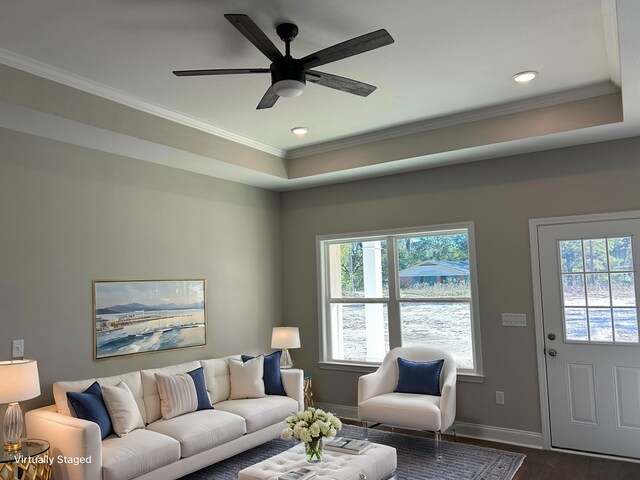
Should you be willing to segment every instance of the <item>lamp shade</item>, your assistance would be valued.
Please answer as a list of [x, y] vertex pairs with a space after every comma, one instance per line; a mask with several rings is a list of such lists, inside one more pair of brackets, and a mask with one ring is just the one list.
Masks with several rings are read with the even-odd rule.
[[24, 401], [39, 396], [41, 392], [37, 364], [37, 360], [25, 360], [4, 361], [0, 361], [0, 404]]
[[282, 348], [286, 349], [293, 348], [300, 348], [301, 344], [300, 343], [299, 331], [298, 327], [274, 327], [272, 333], [271, 348]]

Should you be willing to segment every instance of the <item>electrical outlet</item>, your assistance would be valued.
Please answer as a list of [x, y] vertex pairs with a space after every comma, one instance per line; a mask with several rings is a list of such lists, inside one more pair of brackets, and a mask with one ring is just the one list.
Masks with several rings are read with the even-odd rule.
[[24, 356], [24, 340], [13, 340], [12, 343], [12, 359], [21, 358], [25, 357]]
[[504, 405], [505, 403], [504, 391], [496, 391], [496, 404], [500, 405]]

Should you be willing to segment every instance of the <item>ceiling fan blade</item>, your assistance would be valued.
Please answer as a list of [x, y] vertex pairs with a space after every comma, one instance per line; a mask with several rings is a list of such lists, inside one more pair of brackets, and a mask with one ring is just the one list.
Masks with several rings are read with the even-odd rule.
[[173, 71], [173, 74], [177, 76], [191, 76], [214, 75], [240, 74], [261, 73], [269, 73], [271, 69], [265, 68], [249, 68], [245, 69], [205, 69], [187, 70], [183, 70]]
[[306, 72], [306, 80], [313, 83], [345, 92], [365, 97], [375, 91], [377, 87], [351, 79], [323, 72], [312, 70]]
[[329, 63], [385, 46], [394, 42], [394, 40], [388, 32], [384, 28], [376, 31], [354, 38], [319, 51], [302, 58], [301, 61], [306, 68], [311, 68]]
[[254, 23], [250, 17], [244, 14], [224, 14], [225, 18], [233, 25], [257, 48], [268, 58], [273, 62], [284, 57], [282, 54], [262, 30]]
[[261, 109], [271, 108], [275, 104], [279, 97], [275, 92], [272, 85], [265, 93], [259, 103], [256, 109], [260, 110]]

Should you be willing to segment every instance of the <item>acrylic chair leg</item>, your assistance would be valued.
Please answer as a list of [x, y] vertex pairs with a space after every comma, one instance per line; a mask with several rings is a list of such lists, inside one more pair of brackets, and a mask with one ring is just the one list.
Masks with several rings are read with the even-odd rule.
[[363, 440], [368, 440], [369, 438], [369, 422], [365, 420], [362, 421], [363, 427], [362, 431], [363, 433]]
[[435, 452], [437, 462], [442, 460], [442, 452], [441, 447], [442, 449], [441, 440], [441, 432], [436, 430], [435, 435]]

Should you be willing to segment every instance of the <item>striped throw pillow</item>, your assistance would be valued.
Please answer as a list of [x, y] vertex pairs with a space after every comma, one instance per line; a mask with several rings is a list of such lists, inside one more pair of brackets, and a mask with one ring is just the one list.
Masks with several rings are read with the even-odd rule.
[[155, 376], [161, 401], [161, 410], [162, 418], [166, 420], [187, 413], [196, 411], [198, 408], [198, 399], [194, 382], [192, 377], [188, 374], [168, 375], [155, 372]]

